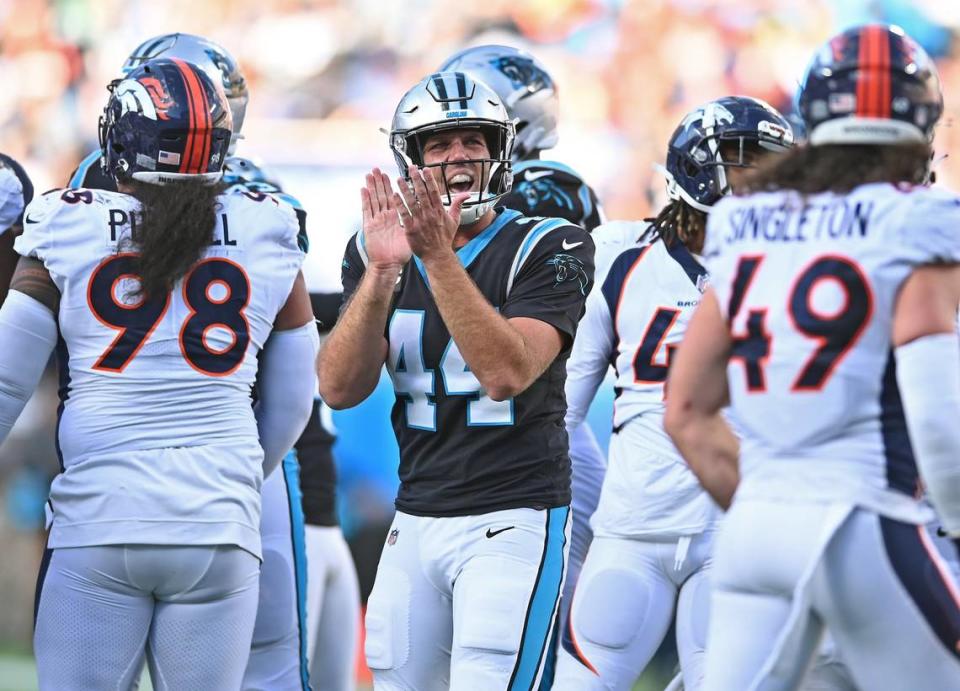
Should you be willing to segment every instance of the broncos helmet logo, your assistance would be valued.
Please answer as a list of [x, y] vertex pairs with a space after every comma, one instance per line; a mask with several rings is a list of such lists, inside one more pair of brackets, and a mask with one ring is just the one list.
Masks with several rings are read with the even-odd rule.
[[[114, 89], [113, 94], [121, 106], [121, 114], [129, 112], [138, 113], [152, 120], [169, 119], [167, 111], [175, 104], [161, 83], [156, 78], [146, 78], [142, 80], [130, 79], [122, 79]], [[155, 86], [150, 82], [156, 82]]]
[[175, 102], [169, 94], [161, 81], [155, 77], [146, 77], [139, 80], [143, 85], [147, 91], [156, 109], [157, 116], [161, 119], [168, 120], [169, 118], [167, 111], [175, 105]]
[[532, 59], [520, 56], [499, 56], [490, 63], [508, 78], [514, 88], [526, 87], [529, 96], [545, 88], [553, 88], [553, 83], [551, 77], [534, 63]]
[[572, 255], [564, 253], [557, 253], [545, 263], [553, 266], [556, 272], [554, 288], [565, 282], [574, 281], [578, 283], [581, 294], [586, 296], [589, 282], [582, 261], [576, 257]]

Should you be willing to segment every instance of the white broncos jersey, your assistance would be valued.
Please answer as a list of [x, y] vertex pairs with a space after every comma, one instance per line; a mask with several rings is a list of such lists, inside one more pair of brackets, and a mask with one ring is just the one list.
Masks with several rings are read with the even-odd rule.
[[868, 184], [845, 194], [826, 193], [804, 197], [788, 191], [722, 199], [710, 214], [705, 255], [723, 315], [729, 323], [733, 344], [728, 373], [731, 400], [743, 437], [741, 452], [741, 493], [786, 500], [800, 498], [860, 505], [904, 521], [923, 522], [931, 517], [914, 497], [918, 489], [918, 477], [898, 391], [891, 337], [893, 311], [898, 290], [915, 267], [938, 262], [960, 263], [960, 197], [934, 188]]
[[131, 542], [157, 544], [236, 544], [259, 555], [259, 514], [262, 454], [250, 396], [257, 372], [257, 356], [291, 290], [303, 258], [297, 244], [298, 224], [293, 208], [268, 195], [235, 191], [220, 196], [213, 242], [169, 294], [145, 300], [139, 295], [131, 237], [140, 219], [139, 202], [131, 195], [84, 189], [49, 192], [26, 208], [23, 233], [14, 244], [20, 254], [41, 260], [62, 294], [58, 317], [62, 342], [58, 348], [62, 401], [57, 440], [63, 469], [50, 489], [53, 518], [50, 546], [61, 547]]
[[677, 535], [698, 533], [716, 520], [716, 508], [703, 491], [663, 429], [665, 386], [669, 363], [707, 284], [707, 274], [699, 262], [681, 243], [670, 247], [660, 240], [642, 244], [638, 242], [648, 226], [643, 222], [619, 223], [607, 233], [604, 225], [595, 230], [599, 258], [605, 235], [619, 251], [603, 264], [597, 259], [597, 277], [568, 362], [568, 425], [580, 423], [610, 364], [614, 366], [616, 392], [613, 425], [618, 435], [625, 435], [633, 452], [622, 458], [611, 456], [600, 502], [592, 523], [596, 535], [631, 537], [646, 534]]

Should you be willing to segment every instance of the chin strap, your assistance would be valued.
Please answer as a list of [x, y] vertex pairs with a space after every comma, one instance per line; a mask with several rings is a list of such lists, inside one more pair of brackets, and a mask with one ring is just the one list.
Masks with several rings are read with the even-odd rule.
[[493, 206], [493, 201], [480, 203], [469, 207], [461, 207], [460, 214], [460, 225], [472, 225], [479, 221], [482, 216]]

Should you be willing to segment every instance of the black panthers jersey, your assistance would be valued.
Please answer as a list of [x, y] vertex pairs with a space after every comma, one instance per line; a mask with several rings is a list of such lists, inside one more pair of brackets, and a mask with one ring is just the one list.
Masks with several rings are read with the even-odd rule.
[[336, 470], [332, 453], [335, 437], [323, 420], [329, 412], [317, 396], [314, 402], [311, 416], [303, 432], [295, 445], [300, 466], [300, 484], [305, 522], [310, 525], [325, 526], [339, 525], [336, 510]]
[[511, 192], [500, 199], [499, 206], [517, 210], [526, 215], [564, 218], [590, 232], [603, 222], [603, 213], [595, 193], [576, 171], [561, 163], [536, 159], [530, 159], [513, 164], [514, 180]]
[[[386, 364], [397, 393], [391, 416], [400, 451], [400, 487], [395, 507], [410, 514], [429, 516], [473, 515], [517, 507], [546, 508], [567, 505], [570, 500], [570, 464], [564, 423], [566, 360], [592, 283], [594, 243], [584, 230], [562, 219], [522, 216], [518, 211], [499, 209], [493, 223], [456, 252], [461, 262], [483, 295], [505, 318], [530, 317], [550, 324], [565, 336], [565, 345], [555, 360], [529, 388], [512, 399], [498, 402], [489, 398], [469, 368], [444, 323], [433, 298], [426, 271], [416, 256], [405, 266], [395, 291], [386, 328], [389, 349]], [[357, 234], [347, 244], [342, 272], [345, 301], [350, 298], [363, 275], [366, 261], [362, 232]]]
[[114, 192], [118, 191], [114, 179], [105, 173], [101, 165], [101, 152], [99, 149], [91, 152], [83, 159], [71, 175], [68, 186], [73, 189], [95, 189]]

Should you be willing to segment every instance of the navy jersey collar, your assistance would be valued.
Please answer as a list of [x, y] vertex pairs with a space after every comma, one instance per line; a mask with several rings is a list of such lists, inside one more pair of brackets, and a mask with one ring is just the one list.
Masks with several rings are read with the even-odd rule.
[[665, 247], [670, 255], [683, 269], [690, 279], [694, 286], [700, 290], [705, 283], [708, 275], [707, 271], [681, 242], [677, 241], [671, 244], [664, 243]]

